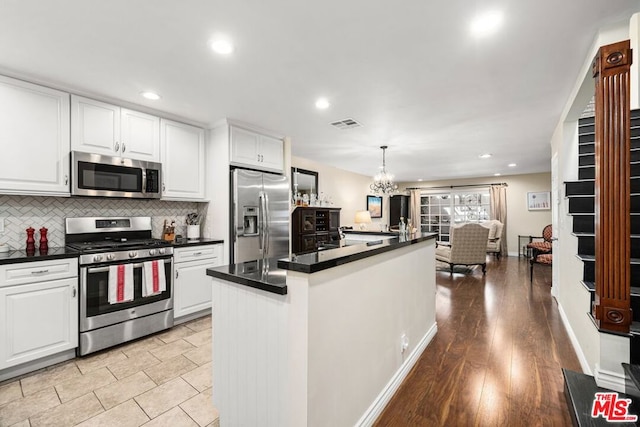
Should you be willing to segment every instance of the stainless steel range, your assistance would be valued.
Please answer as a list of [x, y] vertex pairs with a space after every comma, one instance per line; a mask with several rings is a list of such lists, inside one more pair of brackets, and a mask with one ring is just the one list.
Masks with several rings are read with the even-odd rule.
[[[81, 356], [172, 327], [174, 322], [173, 311], [173, 247], [167, 242], [151, 237], [151, 217], [126, 217], [102, 218], [66, 218], [66, 247], [80, 251], [79, 261], [80, 293], [79, 348], [77, 353]], [[149, 280], [150, 274], [145, 274], [145, 266], [149, 272], [153, 266], [153, 279], [157, 286], [158, 269], [164, 267], [164, 290], [158, 287], [156, 292], [144, 292], [145, 280]], [[121, 294], [114, 300], [114, 285], [117, 281], [118, 293], [127, 288], [128, 292]], [[133, 272], [127, 276], [125, 281], [124, 271]]]

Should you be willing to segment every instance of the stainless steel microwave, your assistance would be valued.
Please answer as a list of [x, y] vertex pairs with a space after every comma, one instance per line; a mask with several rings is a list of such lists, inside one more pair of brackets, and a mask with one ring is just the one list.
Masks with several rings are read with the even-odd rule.
[[72, 151], [71, 155], [72, 195], [131, 198], [146, 198], [159, 199], [161, 195], [161, 164], [159, 163], [116, 157]]

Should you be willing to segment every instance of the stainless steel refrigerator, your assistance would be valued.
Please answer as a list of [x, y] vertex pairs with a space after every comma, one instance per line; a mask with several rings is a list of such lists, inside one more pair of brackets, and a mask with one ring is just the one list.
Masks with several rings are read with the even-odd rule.
[[286, 176], [243, 169], [233, 169], [231, 173], [232, 220], [231, 239], [232, 244], [231, 263], [239, 263], [263, 258], [286, 257], [289, 253], [289, 184]]

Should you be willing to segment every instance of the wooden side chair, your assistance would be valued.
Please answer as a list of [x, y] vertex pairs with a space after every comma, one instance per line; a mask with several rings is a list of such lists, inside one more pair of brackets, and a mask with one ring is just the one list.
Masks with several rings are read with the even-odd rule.
[[535, 250], [539, 254], [548, 253], [552, 253], [552, 225], [550, 224], [543, 228], [542, 236], [538, 237], [532, 237], [532, 239], [541, 239], [543, 240], [532, 241], [527, 245], [527, 249], [533, 253]]

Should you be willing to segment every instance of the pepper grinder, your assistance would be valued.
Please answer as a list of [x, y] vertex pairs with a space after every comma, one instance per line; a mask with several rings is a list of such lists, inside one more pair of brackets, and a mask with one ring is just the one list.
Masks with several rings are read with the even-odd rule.
[[48, 244], [47, 233], [48, 229], [44, 227], [43, 227], [39, 230], [40, 234], [40, 240], [39, 251], [43, 254], [47, 252], [48, 250]]
[[35, 241], [34, 237], [35, 229], [31, 227], [29, 227], [26, 231], [27, 233], [26, 250], [28, 254], [32, 254], [35, 253]]

